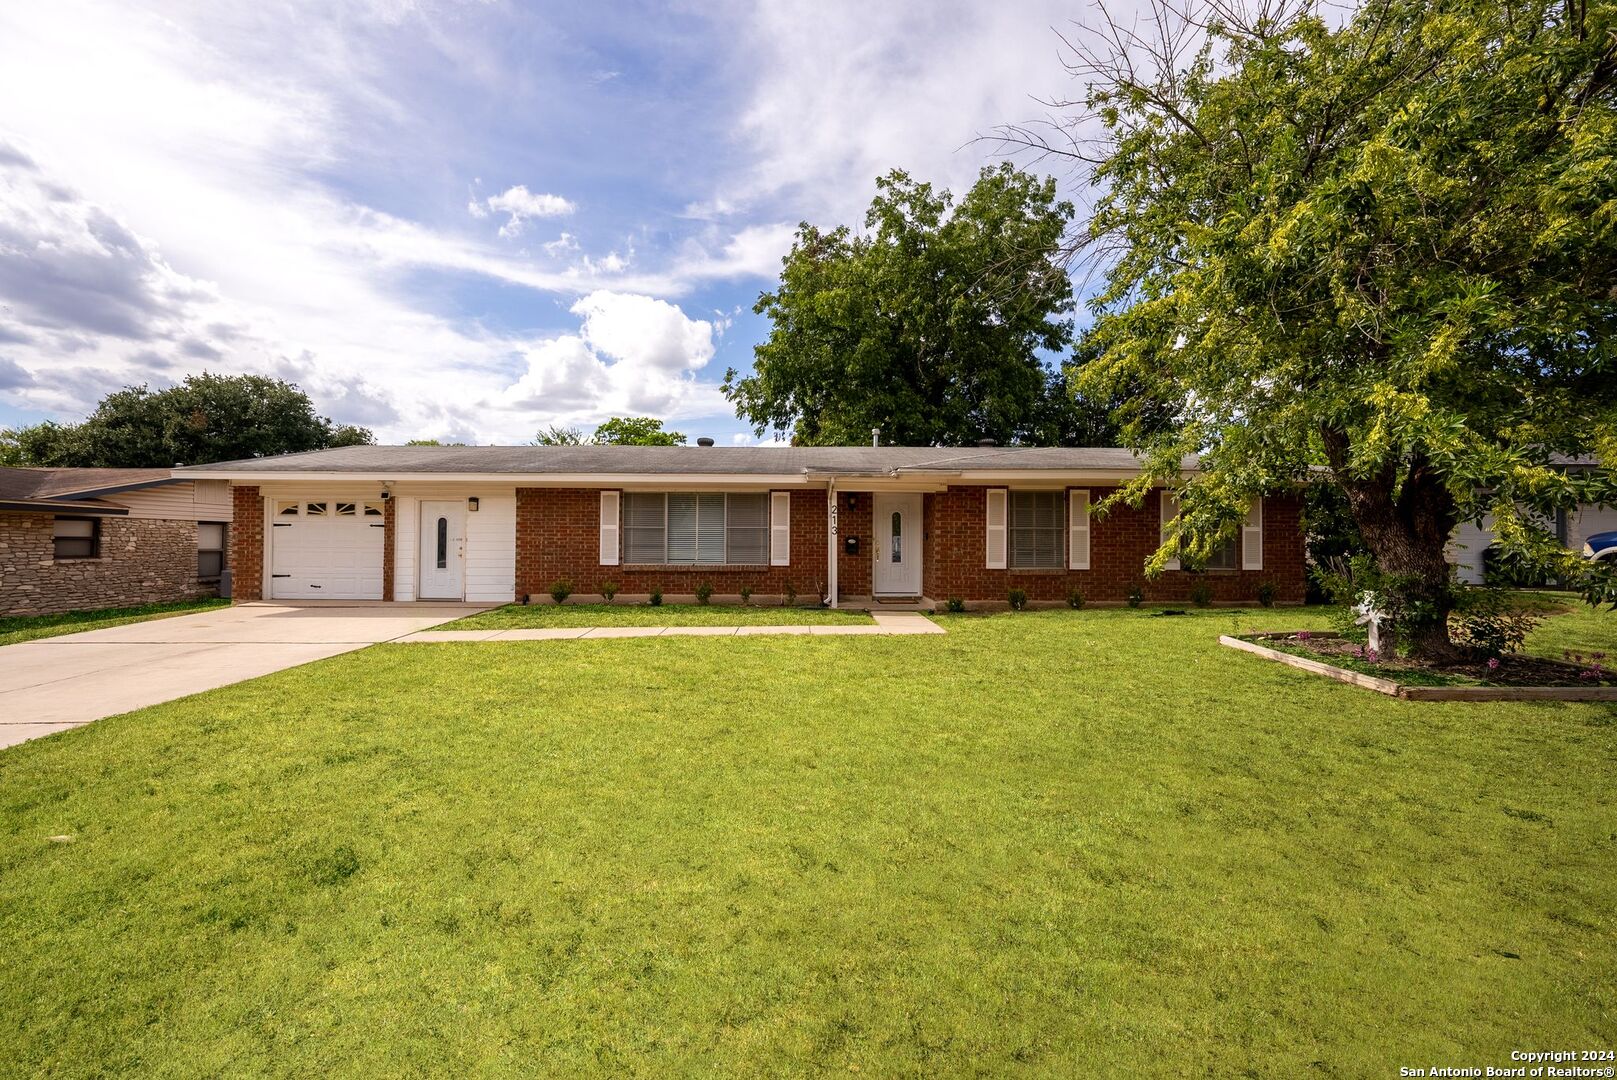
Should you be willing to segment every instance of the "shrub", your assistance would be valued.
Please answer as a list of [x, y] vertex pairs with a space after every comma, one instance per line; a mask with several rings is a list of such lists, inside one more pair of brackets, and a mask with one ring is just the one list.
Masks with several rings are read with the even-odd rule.
[[966, 610], [965, 601], [959, 597], [949, 597], [946, 602], [946, 607], [949, 612], [954, 613], [962, 613]]
[[549, 591], [555, 603], [560, 605], [572, 594], [572, 586], [569, 580], [563, 579], [553, 583]]
[[1468, 590], [1460, 594], [1459, 605], [1450, 620], [1451, 637], [1456, 644], [1481, 651], [1494, 657], [1519, 651], [1526, 638], [1542, 619], [1541, 615], [1516, 605], [1503, 590], [1492, 587]]
[[1272, 582], [1264, 581], [1259, 584], [1256, 591], [1257, 598], [1260, 605], [1265, 608], [1272, 608], [1275, 600], [1276, 588]]
[[1082, 609], [1085, 603], [1085, 599], [1080, 589], [1074, 588], [1068, 591], [1067, 600], [1068, 606], [1075, 610]]
[[612, 603], [619, 587], [615, 581], [609, 581], [602, 584], [599, 591], [608, 604]]
[[750, 599], [753, 591], [750, 585], [742, 585], [739, 590], [740, 599], [743, 606], [750, 604]]
[[1131, 585], [1126, 595], [1127, 605], [1131, 608], [1139, 608], [1143, 602], [1144, 596], [1142, 587], [1137, 583]]
[[783, 601], [783, 605], [788, 607], [796, 605], [797, 595], [793, 582], [788, 579], [784, 584]]
[[1008, 591], [1008, 601], [1013, 611], [1021, 611], [1025, 609], [1028, 599], [1026, 591], [1020, 588], [1014, 588]]
[[651, 606], [661, 606], [663, 602], [663, 596], [660, 589], [653, 589], [650, 595], [649, 602]]
[[1210, 605], [1212, 598], [1212, 591], [1209, 584], [1205, 581], [1197, 581], [1190, 591], [1190, 598], [1195, 606], [1199, 608], [1204, 608]]
[[710, 581], [703, 580], [696, 587], [694, 591], [698, 604], [704, 606], [709, 605], [713, 591], [713, 587]]

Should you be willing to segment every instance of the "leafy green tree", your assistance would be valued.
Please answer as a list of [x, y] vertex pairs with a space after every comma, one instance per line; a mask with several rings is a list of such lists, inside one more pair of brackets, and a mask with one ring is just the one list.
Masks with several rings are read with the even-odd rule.
[[[1093, 162], [1100, 197], [1080, 247], [1106, 274], [1080, 388], [1103, 396], [1129, 390], [1144, 406], [1122, 411], [1124, 438], [1145, 452], [1148, 470], [1118, 497], [1138, 501], [1152, 484], [1177, 481], [1182, 453], [1202, 452], [1203, 470], [1184, 483], [1178, 527], [1152, 561], [1155, 572], [1181, 543], [1192, 562], [1236, 529], [1249, 495], [1304, 478], [1310, 466], [1323, 464], [1405, 617], [1400, 636], [1413, 655], [1449, 656], [1448, 617], [1456, 598], [1443, 550], [1456, 523], [1494, 512], [1500, 544], [1565, 576], [1584, 571], [1535, 517], [1578, 502], [1617, 499], [1611, 472], [1560, 469], [1558, 455], [1617, 455], [1617, 289], [1617, 7], [1536, 0], [1371, 0], [1335, 29], [1312, 9], [1215, 3], [1178, 16], [1164, 4], [1140, 24], [1160, 28], [1160, 38], [1102, 34], [1073, 54], [1073, 70], [1088, 86], [1082, 107], [1104, 133], [1096, 144], [1066, 144], [1030, 128], [1010, 136]], [[1617, 599], [1611, 577], [1584, 577], [1590, 599]], [[1167, 408], [1170, 422], [1151, 424], [1147, 412]]]
[[663, 420], [646, 417], [613, 417], [597, 427], [591, 441], [601, 445], [666, 446], [684, 445], [687, 437], [682, 433], [663, 430]]
[[535, 445], [555, 446], [564, 445], [578, 445], [585, 442], [585, 436], [581, 429], [552, 425], [539, 431], [536, 436]]
[[129, 387], [106, 396], [82, 423], [68, 426], [48, 422], [0, 434], [0, 454], [8, 463], [61, 467], [168, 467], [177, 463], [199, 464], [373, 442], [370, 430], [352, 425], [337, 425], [317, 414], [309, 397], [291, 383], [255, 375], [227, 376], [206, 374], [188, 376], [179, 386], [155, 391], [146, 386]]
[[803, 444], [863, 444], [878, 426], [886, 442], [921, 445], [969, 443], [978, 439], [1037, 442], [1059, 428], [1063, 402], [1052, 406], [1050, 375], [1040, 356], [1063, 352], [1071, 341], [1072, 288], [1059, 253], [1074, 207], [1056, 199], [1055, 184], [1004, 165], [986, 169], [960, 202], [897, 169], [880, 179], [862, 233], [801, 224], [776, 290], [762, 295], [754, 308], [774, 323], [768, 340], [756, 347], [752, 373], [726, 372], [724, 392], [760, 436], [770, 429]]

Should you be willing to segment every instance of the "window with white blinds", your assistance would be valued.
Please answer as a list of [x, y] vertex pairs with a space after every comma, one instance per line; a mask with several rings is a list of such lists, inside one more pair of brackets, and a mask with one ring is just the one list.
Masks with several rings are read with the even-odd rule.
[[768, 563], [769, 518], [768, 497], [766, 493], [628, 493], [623, 494], [622, 509], [624, 561], [631, 564], [752, 565]]
[[1059, 568], [1063, 565], [1065, 517], [1062, 504], [1064, 497], [1062, 492], [1013, 492], [1009, 495], [1009, 559], [1011, 568]]

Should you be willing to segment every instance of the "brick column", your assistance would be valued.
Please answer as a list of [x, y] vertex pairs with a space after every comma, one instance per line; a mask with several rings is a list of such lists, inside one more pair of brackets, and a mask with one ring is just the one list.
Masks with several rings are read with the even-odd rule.
[[382, 587], [384, 601], [394, 601], [396, 513], [396, 499], [390, 498], [383, 503], [384, 521], [384, 549], [382, 557], [382, 572], [383, 576]]
[[257, 601], [263, 598], [262, 572], [264, 551], [263, 520], [263, 501], [258, 486], [231, 486], [233, 508], [230, 544], [232, 564], [233, 602]]

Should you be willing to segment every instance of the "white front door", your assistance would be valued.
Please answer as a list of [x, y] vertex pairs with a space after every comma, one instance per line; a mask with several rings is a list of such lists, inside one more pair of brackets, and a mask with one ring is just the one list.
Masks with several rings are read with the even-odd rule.
[[920, 596], [922, 583], [921, 542], [922, 495], [918, 494], [875, 494], [873, 505], [876, 544], [873, 589], [876, 595], [905, 596]]
[[461, 600], [464, 593], [465, 504], [461, 501], [421, 501], [420, 506], [420, 579], [418, 595], [420, 599]]

